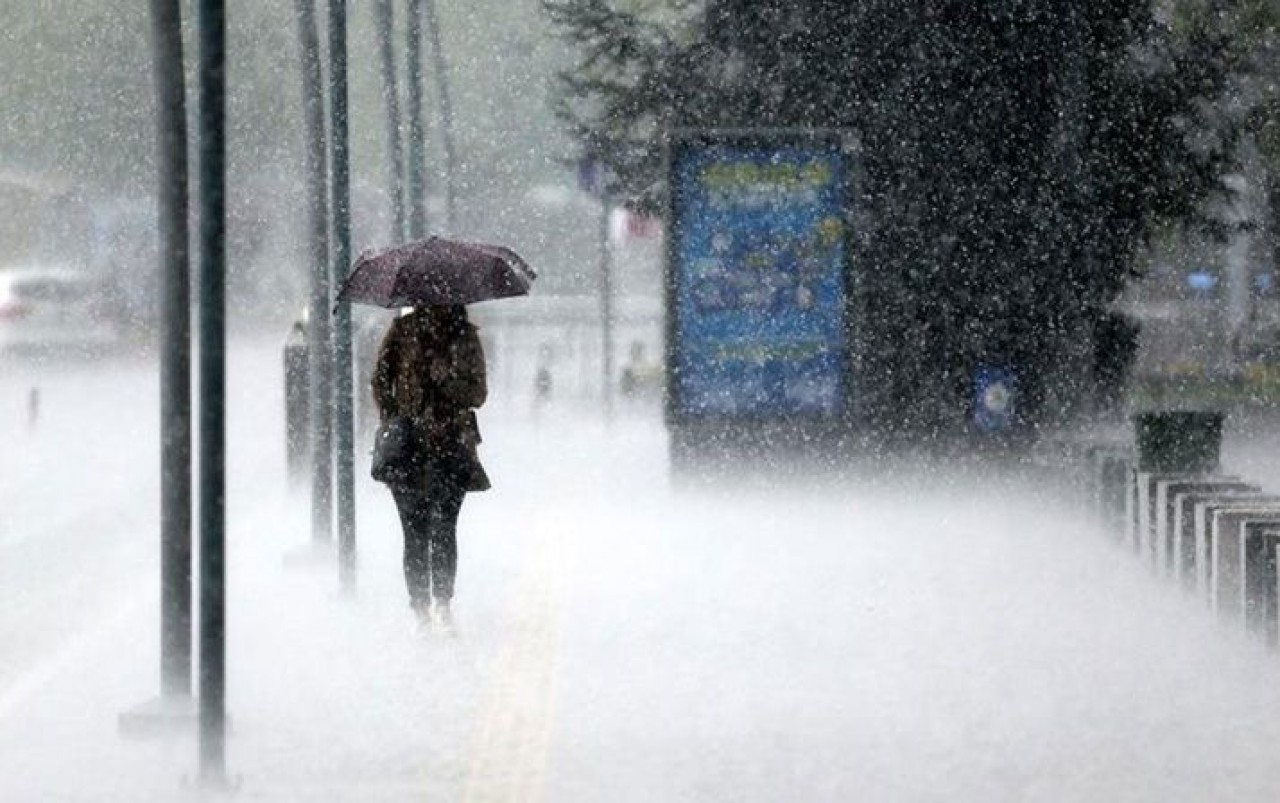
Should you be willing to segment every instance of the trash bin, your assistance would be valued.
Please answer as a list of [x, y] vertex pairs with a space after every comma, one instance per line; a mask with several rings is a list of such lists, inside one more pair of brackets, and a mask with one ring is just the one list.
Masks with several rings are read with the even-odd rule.
[[1219, 468], [1222, 430], [1224, 414], [1216, 411], [1148, 411], [1134, 416], [1138, 469], [1145, 472], [1201, 474], [1215, 473]]

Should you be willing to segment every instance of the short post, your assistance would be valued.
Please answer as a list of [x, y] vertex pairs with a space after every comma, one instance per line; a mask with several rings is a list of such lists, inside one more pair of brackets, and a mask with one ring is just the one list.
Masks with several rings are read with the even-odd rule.
[[1258, 486], [1242, 482], [1225, 482], [1220, 484], [1210, 483], [1174, 494], [1173, 545], [1173, 575], [1186, 591], [1195, 591], [1200, 570], [1198, 520], [1203, 514], [1204, 505], [1215, 500], [1244, 495], [1255, 495], [1261, 492]]
[[1194, 478], [1194, 474], [1152, 472], [1137, 470], [1135, 474], [1136, 498], [1137, 502], [1134, 537], [1134, 546], [1139, 555], [1154, 568], [1158, 568], [1161, 555], [1158, 545], [1159, 534], [1158, 525], [1161, 501], [1160, 490], [1166, 483]]
[[1153, 562], [1159, 561], [1153, 529], [1156, 483], [1160, 479], [1174, 479], [1206, 476], [1217, 472], [1220, 464], [1220, 449], [1224, 415], [1215, 411], [1174, 410], [1142, 412], [1134, 416], [1135, 442], [1137, 454], [1137, 538], [1134, 546], [1144, 553], [1144, 557]]
[[1157, 558], [1161, 574], [1171, 577], [1178, 575], [1177, 563], [1180, 556], [1178, 539], [1181, 523], [1179, 514], [1181, 502], [1185, 495], [1197, 492], [1227, 492], [1253, 488], [1234, 477], [1212, 476], [1210, 477], [1180, 478], [1162, 481], [1157, 484], [1156, 519], [1155, 525]]
[[1129, 449], [1115, 444], [1095, 444], [1087, 448], [1088, 465], [1087, 490], [1089, 503], [1094, 507], [1094, 512], [1105, 533], [1114, 538], [1120, 538], [1124, 534], [1126, 505], [1126, 495], [1133, 470], [1133, 460]]
[[299, 483], [307, 476], [310, 448], [310, 392], [309, 351], [305, 325], [301, 320], [293, 324], [283, 349], [283, 374], [284, 378], [286, 457], [287, 474], [291, 484]]
[[1210, 533], [1210, 602], [1212, 610], [1221, 617], [1244, 619], [1244, 562], [1246, 550], [1245, 538], [1246, 524], [1252, 521], [1267, 521], [1280, 525], [1280, 497], [1263, 495], [1252, 498], [1243, 498], [1237, 503], [1225, 504], [1212, 511], [1209, 521]]
[[34, 386], [29, 389], [27, 403], [27, 418], [28, 428], [33, 430], [37, 427], [40, 415], [41, 395], [39, 387]]
[[1280, 497], [1261, 493], [1237, 493], [1220, 495], [1198, 503], [1195, 508], [1195, 546], [1196, 590], [1210, 608], [1217, 611], [1218, 561], [1224, 556], [1218, 540], [1224, 529], [1220, 527], [1219, 512], [1227, 510], [1245, 510], [1280, 505]]
[[1277, 630], [1278, 611], [1276, 550], [1280, 545], [1280, 522], [1273, 520], [1263, 520], [1244, 524], [1243, 595], [1246, 629], [1261, 638], [1268, 649], [1275, 649], [1280, 640]]

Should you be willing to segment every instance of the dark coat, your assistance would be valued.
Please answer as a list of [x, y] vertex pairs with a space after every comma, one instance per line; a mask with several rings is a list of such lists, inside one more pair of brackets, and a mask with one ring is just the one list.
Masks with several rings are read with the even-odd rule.
[[487, 390], [485, 359], [476, 328], [465, 319], [441, 328], [425, 313], [417, 311], [393, 320], [381, 344], [372, 376], [372, 395], [383, 423], [393, 416], [405, 416], [411, 420], [424, 457], [419, 481], [412, 484], [430, 490], [430, 485], [443, 477], [460, 482], [466, 491], [487, 490], [491, 485], [476, 452], [481, 439], [474, 411], [486, 401]]

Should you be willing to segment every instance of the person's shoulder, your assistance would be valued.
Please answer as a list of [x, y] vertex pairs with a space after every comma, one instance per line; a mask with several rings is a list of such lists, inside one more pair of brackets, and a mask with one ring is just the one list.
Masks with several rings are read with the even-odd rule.
[[401, 334], [410, 331], [413, 326], [414, 319], [412, 314], [403, 314], [392, 318], [387, 328], [387, 333]]
[[400, 316], [392, 319], [386, 327], [383, 337], [383, 343], [394, 343], [405, 340], [411, 333], [407, 316]]

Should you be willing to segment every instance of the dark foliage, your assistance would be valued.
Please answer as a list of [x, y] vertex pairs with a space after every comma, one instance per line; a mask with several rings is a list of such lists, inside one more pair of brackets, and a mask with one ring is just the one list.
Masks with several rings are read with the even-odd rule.
[[[1192, 220], [1215, 190], [1234, 136], [1216, 104], [1234, 67], [1223, 37], [1205, 21], [1173, 31], [1158, 21], [1149, 2], [1033, 0], [710, 0], [685, 14], [688, 23], [660, 25], [601, 0], [546, 0], [547, 11], [582, 54], [577, 69], [563, 76], [561, 113], [587, 148], [600, 152], [613, 168], [617, 189], [641, 204], [657, 204], [662, 188], [662, 132], [669, 127], [813, 126], [852, 129], [861, 141], [864, 176], [858, 202], [866, 224], [854, 243], [865, 292], [861, 311], [867, 347], [863, 368], [872, 408], [883, 424], [933, 430], [963, 421], [972, 367], [983, 360], [1012, 364], [1023, 376], [1032, 420], [1057, 415], [1090, 391], [1090, 333], [1133, 273], [1134, 253], [1159, 223]], [[673, 16], [689, 5], [672, 2]]]

